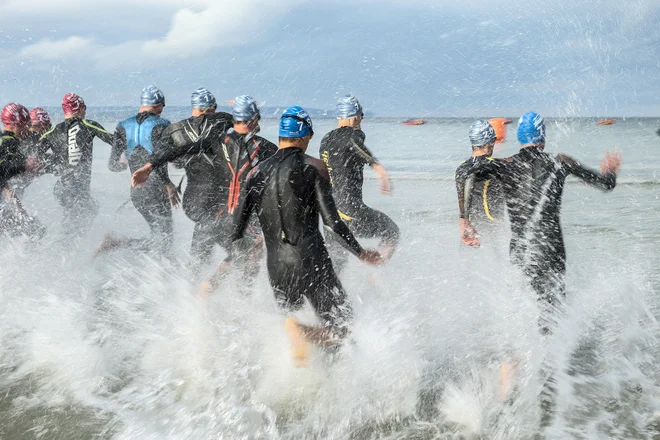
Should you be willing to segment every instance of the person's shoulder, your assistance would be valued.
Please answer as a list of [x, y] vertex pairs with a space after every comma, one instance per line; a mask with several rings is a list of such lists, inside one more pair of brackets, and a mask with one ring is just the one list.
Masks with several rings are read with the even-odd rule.
[[305, 164], [310, 166], [317, 171], [319, 175], [328, 180], [330, 179], [329, 172], [327, 167], [325, 163], [321, 160], [305, 154]]
[[461, 162], [458, 166], [455, 171], [455, 175], [457, 176], [460, 174], [467, 173], [467, 172], [472, 166], [472, 161], [473, 163], [472, 157]]
[[571, 157], [563, 153], [560, 153], [555, 157], [556, 161], [563, 165], [570, 166], [572, 166], [578, 164], [578, 161]]
[[210, 113], [205, 116], [208, 121], [212, 123], [223, 131], [228, 130], [233, 124], [233, 118], [231, 114], [224, 112], [216, 112], [214, 113]]
[[275, 151], [278, 149], [278, 146], [272, 142], [267, 139], [257, 135], [257, 136], [254, 137], [256, 142], [258, 143], [260, 147], [266, 150], [270, 150]]

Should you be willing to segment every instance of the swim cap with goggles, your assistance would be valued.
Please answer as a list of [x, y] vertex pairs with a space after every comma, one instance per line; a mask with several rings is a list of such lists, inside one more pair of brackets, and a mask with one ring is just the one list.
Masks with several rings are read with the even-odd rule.
[[279, 125], [279, 136], [285, 138], [301, 138], [308, 135], [313, 135], [313, 127], [311, 118], [303, 108], [299, 106], [293, 106], [286, 109], [282, 114]]

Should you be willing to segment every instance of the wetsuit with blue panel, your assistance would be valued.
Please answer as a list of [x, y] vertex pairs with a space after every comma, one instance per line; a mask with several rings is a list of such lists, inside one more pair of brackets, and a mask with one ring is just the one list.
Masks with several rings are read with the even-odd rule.
[[[125, 154], [131, 173], [145, 165], [149, 160], [150, 156], [162, 148], [163, 134], [170, 124], [168, 120], [149, 112], [142, 112], [119, 123], [115, 131], [115, 141], [110, 159], [109, 168], [113, 171], [122, 171], [126, 167], [121, 162], [121, 155]], [[173, 230], [172, 209], [166, 186], [171, 183], [168, 174], [167, 163], [155, 168], [154, 176], [149, 180], [139, 187], [131, 187], [131, 199], [134, 206], [147, 222], [151, 231], [151, 240], [142, 241], [145, 250], [157, 247], [162, 253], [169, 253], [173, 242]]]

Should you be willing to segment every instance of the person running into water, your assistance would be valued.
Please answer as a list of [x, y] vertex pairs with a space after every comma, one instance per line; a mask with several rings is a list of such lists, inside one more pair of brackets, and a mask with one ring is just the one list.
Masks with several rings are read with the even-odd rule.
[[[151, 155], [163, 148], [164, 138], [163, 134], [171, 122], [160, 116], [165, 106], [165, 98], [163, 92], [155, 86], [149, 85], [142, 90], [139, 113], [119, 123], [115, 131], [115, 139], [109, 163], [109, 170], [119, 173], [128, 167], [121, 157], [126, 156], [132, 174], [148, 162]], [[173, 241], [173, 223], [171, 206], [178, 207], [179, 201], [177, 189], [168, 176], [167, 163], [156, 168], [156, 176], [139, 187], [131, 187], [131, 201], [150, 227], [151, 235], [150, 239], [119, 239], [108, 235], [98, 250], [100, 252], [125, 246], [137, 248], [145, 251], [156, 250], [161, 254], [171, 256], [171, 249]]]
[[[505, 201], [502, 183], [497, 179], [483, 177], [481, 169], [487, 164], [493, 160], [492, 156], [494, 147], [497, 140], [496, 132], [489, 122], [485, 120], [477, 120], [470, 126], [469, 137], [472, 147], [472, 157], [463, 163], [456, 169], [455, 176], [459, 207], [459, 223], [461, 234], [461, 241], [465, 244], [472, 246], [479, 246], [480, 241], [475, 232], [475, 227], [481, 231], [482, 235], [490, 236], [496, 234], [501, 227], [504, 219]], [[471, 202], [468, 210], [465, 203], [466, 198], [470, 198]]]
[[[337, 104], [338, 128], [325, 135], [321, 142], [320, 154], [329, 171], [333, 193], [341, 217], [355, 236], [362, 238], [378, 237], [380, 241], [380, 249], [385, 261], [389, 260], [396, 248], [399, 238], [399, 228], [388, 216], [367, 206], [364, 202], [362, 194], [364, 166], [368, 165], [374, 169], [380, 181], [380, 193], [391, 194], [391, 186], [387, 171], [377, 160], [365, 145], [365, 135], [361, 128], [363, 117], [363, 110], [358, 100], [350, 94], [341, 98]], [[346, 265], [347, 254], [336, 246], [332, 247], [337, 249], [335, 263], [339, 272]], [[334, 242], [334, 237], [330, 234], [330, 239]]]
[[[49, 114], [41, 108], [34, 108], [29, 113], [30, 122], [29, 131], [27, 138], [19, 142], [19, 149], [21, 154], [26, 157], [36, 156], [42, 164], [47, 162], [47, 158], [41, 156], [38, 146], [40, 137], [51, 128], [51, 122]], [[29, 173], [24, 173], [12, 178], [9, 183], [9, 188], [15, 196], [22, 198], [26, 189], [32, 182], [37, 174]], [[41, 172], [47, 172], [47, 169], [42, 169]]]
[[[622, 160], [619, 152], [607, 152], [601, 163], [602, 175], [581, 166], [575, 159], [561, 153], [554, 157], [544, 151], [546, 134], [544, 120], [538, 113], [528, 112], [521, 117], [518, 123], [518, 139], [521, 145], [520, 152], [505, 160], [492, 160], [479, 169], [483, 178], [499, 178], [503, 184], [511, 227], [510, 258], [527, 276], [541, 306], [540, 330], [543, 335], [551, 333], [551, 314], [565, 296], [565, 275], [566, 255], [560, 221], [561, 202], [565, 180], [570, 174], [589, 184], [608, 191], [614, 188]], [[542, 411], [541, 426], [549, 426], [554, 411], [556, 391], [553, 376], [554, 366], [544, 365], [544, 386], [539, 397]], [[470, 210], [471, 200], [466, 200], [466, 209]]]
[[28, 157], [22, 153], [23, 148], [21, 144], [29, 138], [30, 116], [27, 108], [19, 104], [11, 103], [2, 108], [1, 118], [3, 126], [3, 132], [0, 138], [0, 186], [2, 190], [2, 203], [0, 203], [0, 232], [13, 237], [23, 235], [27, 236], [31, 241], [39, 240], [46, 233], [46, 227], [27, 213], [22, 204], [19, 195], [11, 189], [11, 180], [22, 175], [36, 175], [41, 165], [35, 154]]
[[91, 191], [92, 162], [93, 158], [93, 141], [97, 137], [109, 145], [113, 145], [114, 139], [113, 134], [108, 132], [97, 122], [86, 119], [86, 106], [84, 101], [79, 95], [68, 93], [63, 97], [62, 104], [65, 120], [43, 134], [40, 140], [39, 151], [44, 155], [48, 150], [52, 151], [51, 159], [54, 173], [60, 177], [56, 183], [54, 189], [55, 196], [64, 211], [63, 223], [65, 234], [81, 236], [89, 230], [98, 212], [98, 203], [92, 198]]
[[[261, 161], [275, 153], [277, 146], [255, 134], [260, 130], [259, 124], [260, 114], [255, 100], [249, 96], [243, 95], [234, 99], [234, 105], [232, 111], [232, 127], [209, 135], [209, 142], [178, 144], [172, 145], [166, 150], [153, 156], [150, 163], [134, 174], [134, 184], [139, 184], [148, 177], [152, 167], [188, 155], [194, 154], [208, 159], [203, 164], [207, 181], [212, 181], [214, 186], [204, 186], [206, 204], [204, 215], [194, 228], [192, 253], [199, 264], [209, 262], [215, 243], [230, 253], [232, 249], [231, 236], [234, 212], [240, 200], [241, 190], [248, 172]], [[233, 263], [241, 267], [243, 280], [242, 286], [249, 287], [259, 268], [257, 261], [262, 248], [260, 231], [253, 225], [251, 234], [234, 247]], [[228, 258], [219, 268], [216, 274], [204, 288], [213, 288], [228, 268]], [[184, 196], [184, 209], [188, 191]]]
[[285, 326], [294, 346], [294, 357], [299, 365], [306, 364], [311, 342], [326, 348], [333, 348], [348, 334], [352, 313], [346, 295], [335, 273], [319, 228], [319, 214], [325, 225], [340, 239], [347, 249], [361, 260], [370, 264], [378, 264], [382, 261], [378, 252], [363, 249], [339, 216], [333, 197], [328, 170], [323, 162], [305, 154], [313, 134], [312, 120], [303, 108], [295, 106], [285, 109], [279, 123], [279, 147], [275, 154], [252, 170], [246, 183], [246, 193], [239, 206], [232, 241], [240, 240], [248, 227], [253, 212], [257, 214], [265, 238], [269, 279], [278, 302], [284, 309], [297, 310], [308, 299], [322, 322], [320, 327], [300, 325], [292, 318], [287, 319]]

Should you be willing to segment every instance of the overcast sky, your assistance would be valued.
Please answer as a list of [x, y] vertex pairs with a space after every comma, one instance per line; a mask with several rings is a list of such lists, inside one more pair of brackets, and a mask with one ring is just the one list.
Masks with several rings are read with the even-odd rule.
[[62, 95], [70, 90], [81, 94], [90, 105], [137, 105], [141, 87], [153, 82], [164, 90], [168, 104], [188, 105], [191, 91], [200, 86], [208, 87], [222, 101], [247, 92], [268, 105], [298, 105], [332, 109], [337, 96], [352, 91], [368, 109], [379, 115], [460, 116], [517, 115], [531, 109], [555, 116], [592, 115], [660, 116], [660, 0], [548, 0], [542, 1], [500, 0], [134, 0], [0, 0], [0, 55], [0, 101], [18, 101], [28, 106], [58, 105]]

